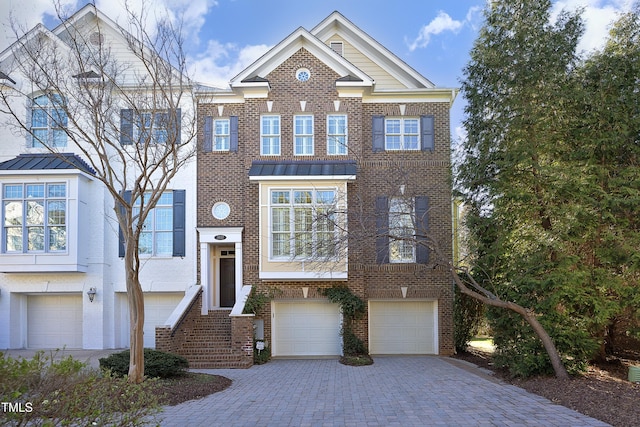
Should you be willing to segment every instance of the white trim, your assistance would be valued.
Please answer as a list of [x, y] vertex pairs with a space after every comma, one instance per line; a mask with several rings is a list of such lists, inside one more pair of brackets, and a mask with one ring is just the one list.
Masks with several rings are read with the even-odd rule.
[[267, 272], [261, 271], [259, 274], [259, 278], [265, 280], [338, 280], [343, 281], [348, 279], [348, 272], [344, 271], [332, 272], [334, 271], [318, 272], [312, 272], [314, 271], [306, 272], [302, 271], [294, 272]]

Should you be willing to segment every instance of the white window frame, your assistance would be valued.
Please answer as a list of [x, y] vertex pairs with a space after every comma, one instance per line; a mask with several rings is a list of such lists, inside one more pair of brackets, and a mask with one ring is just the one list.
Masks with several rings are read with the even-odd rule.
[[[68, 125], [68, 116], [64, 108], [64, 98], [60, 95], [49, 96], [42, 94], [31, 98], [29, 124], [30, 122], [30, 146], [33, 148], [45, 148], [45, 146], [52, 148], [63, 148], [67, 147], [67, 136], [65, 130]], [[34, 133], [41, 133], [47, 135], [42, 137], [36, 137]], [[38, 100], [46, 100], [46, 104], [38, 103]], [[40, 116], [41, 122], [35, 120], [37, 116]]]
[[310, 114], [299, 114], [293, 116], [294, 148], [294, 155], [299, 156], [310, 156], [314, 155], [314, 116]]
[[[415, 204], [413, 198], [390, 198], [389, 203], [389, 263], [416, 263], [415, 223]], [[409, 240], [400, 240], [404, 237]]]
[[[68, 199], [69, 187], [66, 182], [53, 181], [41, 182], [7, 183], [2, 185], [2, 253], [13, 254], [42, 253], [67, 253], [69, 246], [68, 234], [69, 220], [69, 204]], [[14, 250], [9, 250], [9, 230], [19, 230], [20, 249]], [[9, 204], [20, 210], [19, 214], [14, 215], [15, 220], [19, 217], [21, 223], [10, 225], [7, 210]], [[63, 246], [57, 249], [51, 246], [55, 237], [52, 232], [62, 233]], [[55, 212], [50, 208], [61, 203], [64, 211], [63, 215], [51, 215]], [[35, 216], [41, 216], [41, 220], [35, 223], [31, 214], [35, 209]], [[42, 248], [34, 248], [33, 243], [40, 243]], [[35, 189], [42, 186], [42, 193], [36, 193]], [[15, 192], [19, 189], [19, 193], [7, 193], [11, 187]], [[31, 234], [37, 229], [42, 229], [38, 234]]]
[[226, 151], [230, 151], [230, 119], [215, 119], [213, 122], [213, 145], [212, 149], [219, 152]]
[[[174, 233], [173, 226], [173, 191], [166, 191], [160, 197], [154, 208], [150, 211], [144, 223], [143, 230], [140, 235], [138, 251], [139, 255], [153, 257], [173, 257], [173, 237]], [[133, 216], [138, 214], [141, 201], [139, 197], [133, 204]], [[164, 245], [162, 247], [162, 240], [160, 236], [165, 236]], [[150, 197], [150, 193], [146, 193], [145, 198]], [[162, 224], [168, 224], [168, 226], [163, 227]]]
[[133, 123], [133, 139], [142, 143], [146, 143], [147, 138], [142, 134], [149, 132], [151, 133], [150, 143], [159, 145], [166, 144], [169, 138], [170, 130], [168, 126], [169, 121], [168, 118], [164, 124], [161, 116], [166, 114], [168, 116], [169, 112], [166, 110], [161, 110], [155, 111], [149, 110], [147, 111], [142, 111], [138, 114], [134, 114]]
[[[334, 211], [339, 193], [337, 187], [297, 188], [291, 188], [271, 187], [268, 192], [269, 232], [269, 260], [284, 261], [299, 261], [309, 259], [323, 258], [334, 259], [338, 256], [338, 247], [339, 227], [336, 226], [338, 214]], [[333, 235], [333, 241], [335, 245], [333, 249], [334, 254], [328, 254], [318, 244], [321, 233], [327, 236]], [[311, 217], [305, 228], [301, 228], [296, 214], [305, 214], [302, 210], [307, 210]], [[274, 219], [278, 216], [277, 211], [286, 212], [282, 229], [276, 229]], [[282, 235], [283, 250], [275, 251], [276, 234]], [[326, 230], [319, 229], [324, 224], [318, 218], [325, 215], [333, 217], [325, 221]], [[287, 197], [280, 202], [275, 201], [276, 193], [280, 193], [282, 197]], [[303, 202], [301, 197], [306, 193], [310, 194], [309, 202]], [[327, 197], [332, 193], [331, 200], [321, 201], [320, 197]]]
[[[270, 155], [277, 156], [281, 154], [281, 119], [279, 115], [262, 115], [260, 122], [260, 130], [261, 134], [260, 141], [260, 149], [261, 155], [266, 156]], [[265, 132], [265, 121], [269, 121], [270, 123], [267, 130], [270, 132]], [[264, 145], [267, 140], [268, 142], [267, 146]], [[278, 123], [275, 127], [273, 123]], [[268, 151], [264, 149], [268, 147]], [[277, 129], [274, 128], [277, 126]]]
[[[348, 116], [345, 114], [329, 114], [327, 117], [327, 155], [348, 155]], [[336, 118], [344, 118], [344, 129], [338, 129], [338, 125], [335, 125], [335, 132], [331, 131], [332, 126], [330, 121], [338, 119]]]
[[[384, 122], [385, 142], [385, 151], [419, 151], [420, 149], [421, 140], [420, 117], [387, 117]], [[410, 122], [415, 124], [415, 133], [412, 128], [408, 132], [407, 124]], [[394, 123], [398, 121], [398, 129], [390, 130], [391, 123]], [[413, 138], [415, 142], [411, 142], [412, 146], [408, 146], [407, 139], [409, 138]], [[398, 138], [397, 142], [391, 140], [391, 138]]]

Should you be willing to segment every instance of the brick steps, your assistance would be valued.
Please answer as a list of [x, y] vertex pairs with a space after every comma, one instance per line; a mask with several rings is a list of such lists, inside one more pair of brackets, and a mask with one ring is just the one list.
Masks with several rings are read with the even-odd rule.
[[251, 366], [243, 355], [232, 349], [232, 328], [230, 310], [212, 310], [206, 315], [195, 318], [182, 344], [180, 353], [188, 359], [190, 368], [196, 369], [235, 368], [247, 368]]

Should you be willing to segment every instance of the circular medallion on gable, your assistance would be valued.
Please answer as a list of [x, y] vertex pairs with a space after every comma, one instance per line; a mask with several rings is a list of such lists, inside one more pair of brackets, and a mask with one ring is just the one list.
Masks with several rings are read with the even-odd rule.
[[230, 207], [227, 203], [223, 202], [216, 202], [213, 206], [212, 210], [212, 214], [216, 219], [221, 220], [225, 219], [229, 216], [230, 212]]
[[296, 71], [295, 76], [296, 74], [296, 79], [302, 82], [305, 82], [309, 80], [310, 76], [310, 71], [305, 68], [301, 68]]

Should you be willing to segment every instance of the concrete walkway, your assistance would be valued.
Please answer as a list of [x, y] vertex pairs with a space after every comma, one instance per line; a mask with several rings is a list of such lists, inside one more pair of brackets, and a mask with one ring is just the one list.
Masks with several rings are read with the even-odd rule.
[[487, 376], [476, 366], [448, 358], [430, 357], [376, 357], [374, 365], [363, 367], [346, 367], [334, 359], [314, 360], [273, 360], [266, 364], [245, 370], [218, 369], [196, 371], [226, 376], [234, 381], [230, 388], [201, 399], [166, 408], [157, 418], [162, 426], [278, 426], [540, 426], [606, 426], [607, 424], [552, 403], [548, 400]]

